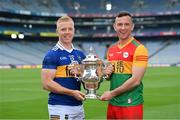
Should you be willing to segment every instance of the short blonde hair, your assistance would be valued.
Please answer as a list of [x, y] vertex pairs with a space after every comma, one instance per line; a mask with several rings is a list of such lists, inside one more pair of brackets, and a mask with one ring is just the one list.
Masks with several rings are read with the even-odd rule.
[[61, 17], [57, 20], [56, 25], [59, 25], [57, 24], [63, 22], [72, 21], [74, 23], [73, 19], [71, 17], [67, 16], [63, 16]]

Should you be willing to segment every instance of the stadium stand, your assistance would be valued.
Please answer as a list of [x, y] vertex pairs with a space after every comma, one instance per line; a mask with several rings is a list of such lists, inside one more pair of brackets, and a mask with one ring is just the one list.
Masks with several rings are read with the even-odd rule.
[[40, 43], [35, 42], [31, 42], [23, 41], [22, 42], [16, 41], [3, 41], [0, 45], [1, 52], [0, 53], [2, 59], [0, 61], [1, 64], [41, 64], [41, 62], [43, 58], [43, 56], [48, 49], [50, 49], [51, 46], [46, 43], [38, 42]]
[[[116, 13], [121, 10], [127, 10], [133, 13], [143, 14], [150, 13], [154, 13], [154, 14], [166, 12], [172, 12], [179, 11], [179, 7], [180, 5], [179, 0], [158, 0], [158, 4], [156, 0], [128, 0], [124, 1], [118, 0], [110, 0], [112, 1], [106, 0], [55, 0], [51, 1], [47, 0], [30, 0], [32, 1], [24, 0], [1, 0], [0, 2], [1, 7], [1, 11], [28, 11], [36, 14], [39, 13], [64, 13], [77, 14], [75, 13], [82, 14], [103, 14], [107, 12], [108, 13]], [[106, 4], [109, 3], [113, 6], [112, 7], [111, 11], [107, 11], [106, 8]], [[93, 3], [94, 4], [89, 4], [89, 3]]]
[[179, 41], [177, 42], [173, 42], [166, 44], [162, 47], [160, 48], [162, 49], [156, 50], [156, 54], [150, 58], [150, 64], [161, 64], [159, 63], [163, 64], [167, 64], [165, 65], [170, 64], [175, 64], [179, 62], [180, 60], [180, 43]]
[[[133, 35], [138, 39], [145, 44], [149, 51], [149, 65], [180, 65], [180, 20], [180, 0], [159, 0], [158, 2], [155, 0], [128, 0], [124, 1], [118, 0], [54, 0], [51, 1], [47, 0], [0, 0], [0, 65], [40, 65], [43, 57], [46, 51], [56, 44], [57, 38], [55, 31], [55, 22], [59, 16], [66, 14], [72, 16], [75, 21], [75, 25], [76, 29], [75, 33], [74, 46], [81, 49], [87, 53], [90, 46], [94, 47], [99, 57], [105, 60], [106, 56], [105, 52], [109, 46], [117, 40], [115, 33], [112, 26], [114, 18], [118, 11], [125, 10], [133, 13], [135, 25], [135, 29]], [[109, 10], [105, 9], [107, 4], [111, 4], [112, 8]], [[23, 34], [24, 38], [18, 38], [18, 34]], [[16, 35], [16, 38], [11, 38], [12, 33]]]

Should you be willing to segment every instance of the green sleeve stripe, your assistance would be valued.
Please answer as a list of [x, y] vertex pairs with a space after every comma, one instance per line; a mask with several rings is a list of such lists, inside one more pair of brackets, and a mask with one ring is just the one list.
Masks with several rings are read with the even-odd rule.
[[132, 40], [132, 44], [136, 45], [134, 46], [139, 46], [140, 44], [134, 40]]

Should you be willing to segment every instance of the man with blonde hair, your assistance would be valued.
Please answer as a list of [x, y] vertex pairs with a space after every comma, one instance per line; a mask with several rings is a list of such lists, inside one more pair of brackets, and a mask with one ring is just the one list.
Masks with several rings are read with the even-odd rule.
[[59, 37], [58, 36], [59, 39], [57, 43], [52, 49], [48, 51], [44, 58], [42, 66], [41, 79], [42, 77], [42, 85], [44, 89], [50, 91], [48, 103], [49, 117], [50, 120], [66, 120], [64, 119], [73, 120], [83, 120], [84, 118], [84, 111], [83, 107], [82, 102], [84, 99], [85, 95], [80, 90], [80, 81], [72, 75], [79, 73], [74, 69], [70, 69], [69, 66], [72, 62], [76, 62], [77, 64], [81, 64], [81, 62], [85, 57], [84, 53], [81, 51], [74, 48], [72, 42], [74, 35], [75, 28], [74, 27], [74, 22], [71, 17], [67, 16], [64, 16], [58, 19], [56, 24], [57, 28], [56, 31]]

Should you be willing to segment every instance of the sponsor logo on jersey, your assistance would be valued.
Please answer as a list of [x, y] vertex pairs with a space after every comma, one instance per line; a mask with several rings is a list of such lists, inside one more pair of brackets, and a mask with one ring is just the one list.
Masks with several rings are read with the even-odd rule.
[[78, 60], [81, 61], [82, 61], [82, 60], [81, 56], [78, 56]]
[[121, 51], [115, 53], [120, 54], [123, 52]]
[[115, 55], [112, 53], [108, 55], [111, 57]]
[[61, 58], [60, 56], [60, 60], [66, 60], [68, 58], [64, 56], [62, 56]]

